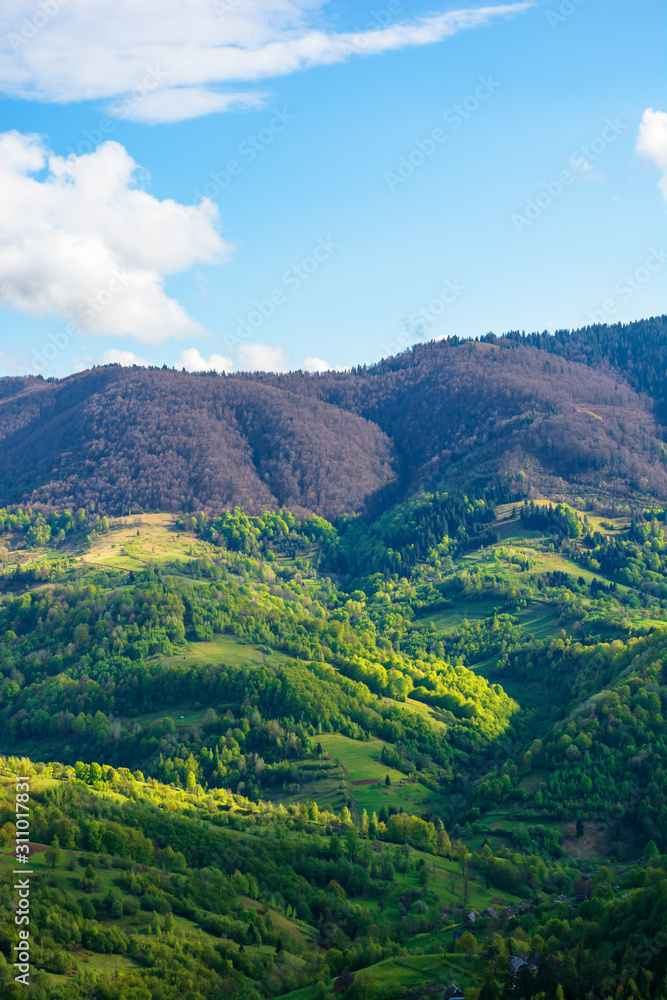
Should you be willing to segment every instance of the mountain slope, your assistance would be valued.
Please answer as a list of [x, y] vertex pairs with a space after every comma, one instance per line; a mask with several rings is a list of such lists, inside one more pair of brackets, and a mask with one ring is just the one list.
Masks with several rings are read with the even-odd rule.
[[393, 441], [400, 460], [403, 485], [410, 491], [422, 486], [482, 488], [498, 477], [530, 482], [547, 493], [575, 494], [583, 490], [622, 494], [645, 493], [663, 497], [667, 488], [665, 453], [650, 401], [630, 388], [618, 372], [549, 357], [535, 348], [501, 340], [495, 343], [443, 341], [422, 345], [370, 368], [343, 374], [329, 373], [314, 377], [297, 373], [276, 377], [275, 384], [320, 397], [376, 422]]
[[318, 400], [299, 398], [271, 386], [248, 380], [198, 377], [166, 370], [122, 369], [112, 365], [50, 384], [27, 378], [22, 392], [0, 401], [0, 488], [5, 501], [33, 500], [57, 504], [89, 505], [92, 501], [108, 509], [129, 509], [132, 504], [155, 509], [194, 509], [238, 504], [315, 510], [332, 518], [362, 506], [367, 497], [393, 480], [391, 443], [376, 425]]
[[[191, 375], [164, 369], [97, 368], [62, 380], [0, 379], [0, 498], [11, 503], [30, 501], [58, 505], [97, 506], [111, 512], [140, 508], [162, 510], [220, 509], [237, 505], [256, 510], [284, 506], [336, 519], [348, 512], [379, 509], [422, 488], [478, 492], [495, 484], [508, 497], [531, 490], [569, 499], [587, 495], [643, 499], [667, 497], [667, 460], [662, 429], [656, 417], [664, 400], [644, 394], [662, 391], [661, 359], [667, 356], [663, 319], [611, 330], [607, 344], [599, 327], [570, 334], [492, 337], [473, 342], [454, 339], [421, 345], [372, 367], [337, 373]], [[621, 363], [632, 356], [628, 369], [634, 388], [611, 362]]]

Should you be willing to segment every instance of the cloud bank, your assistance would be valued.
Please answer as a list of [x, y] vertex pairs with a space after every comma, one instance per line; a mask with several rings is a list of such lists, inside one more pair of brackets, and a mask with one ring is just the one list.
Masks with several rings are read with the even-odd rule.
[[239, 346], [236, 351], [238, 369], [244, 371], [258, 371], [285, 372], [289, 370], [289, 359], [283, 346], [279, 345], [275, 346], [258, 343], [247, 343]]
[[89, 0], [85, 3], [64, 0], [17, 0], [0, 6], [0, 91], [10, 97], [60, 103], [92, 99], [111, 100], [111, 113], [145, 122], [173, 121], [260, 103], [264, 95], [246, 89], [249, 84], [316, 66], [343, 62], [353, 57], [436, 43], [459, 32], [525, 11], [534, 4], [533, 0], [456, 10], [398, 23], [388, 11], [367, 30], [335, 33], [325, 29], [327, 0], [184, 0]]
[[213, 352], [208, 359], [204, 358], [198, 349], [194, 348], [189, 348], [182, 352], [176, 364], [176, 368], [183, 368], [189, 372], [214, 371], [220, 373], [234, 371], [234, 363], [230, 358], [224, 357]]
[[198, 206], [184, 207], [172, 200], [160, 201], [137, 186], [137, 166], [122, 144], [106, 142], [90, 154], [65, 158], [50, 154], [39, 136], [10, 132], [0, 135], [0, 302], [32, 316], [54, 314], [69, 319], [83, 332], [128, 335], [155, 345], [169, 338], [191, 336], [202, 329], [164, 289], [165, 276], [189, 269], [195, 261], [216, 262], [229, 250], [218, 233], [218, 208], [206, 199]]
[[638, 154], [652, 161], [658, 167], [662, 175], [658, 185], [663, 198], [667, 201], [667, 113], [648, 108], [643, 113], [636, 144], [636, 150]]

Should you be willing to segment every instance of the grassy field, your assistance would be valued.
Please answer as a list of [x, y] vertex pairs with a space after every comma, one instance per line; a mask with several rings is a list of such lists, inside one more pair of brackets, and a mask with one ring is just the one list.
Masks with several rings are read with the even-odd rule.
[[[406, 775], [383, 764], [380, 759], [383, 743], [376, 739], [361, 742], [338, 734], [323, 734], [319, 739], [328, 756], [340, 765], [345, 783], [347, 795], [360, 810], [364, 808], [370, 813], [392, 805], [407, 811], [418, 811], [429, 794], [428, 790], [421, 785], [407, 781]], [[387, 773], [391, 782], [390, 787], [384, 784]], [[368, 784], [354, 784], [361, 781], [372, 782]], [[391, 745], [387, 744], [388, 749], [393, 750]]]
[[249, 897], [243, 896], [238, 898], [247, 909], [270, 915], [274, 927], [280, 934], [282, 938], [310, 948], [316, 950], [320, 950], [317, 945], [317, 930], [302, 921], [289, 918], [272, 907], [263, 904]]
[[[453, 983], [463, 989], [475, 985], [481, 985], [483, 977], [479, 960], [468, 956], [455, 954], [445, 954], [442, 949], [431, 953], [403, 955], [385, 959], [365, 970], [371, 976], [373, 983], [384, 991], [392, 990], [395, 996], [412, 987], [433, 984], [445, 989]], [[284, 995], [280, 1000], [313, 1000], [316, 994], [316, 987], [307, 987]], [[333, 979], [329, 985], [333, 987]]]
[[328, 754], [342, 765], [351, 781], [372, 779], [384, 782], [385, 776], [389, 774], [391, 781], [397, 784], [406, 777], [402, 773], [381, 763], [380, 756], [384, 744], [379, 740], [359, 741], [337, 734], [324, 734], [318, 739]]
[[387, 959], [369, 968], [369, 972], [378, 985], [385, 988], [393, 986], [398, 994], [403, 989], [420, 984], [433, 983], [444, 988], [453, 983], [463, 988], [473, 985], [481, 975], [476, 970], [477, 962], [467, 956], [450, 954], [441, 953], [399, 956]]
[[179, 666], [198, 665], [209, 663], [217, 664], [223, 662], [228, 665], [236, 667], [277, 663], [286, 661], [290, 658], [277, 651], [272, 651], [270, 655], [260, 652], [257, 648], [226, 635], [216, 635], [212, 641], [189, 643], [184, 653], [173, 657], [162, 657], [164, 664], [171, 663]]
[[516, 614], [517, 620], [526, 635], [532, 634], [537, 639], [543, 639], [558, 634], [561, 628], [558, 611], [554, 606], [544, 602], [536, 602]]
[[[87, 564], [110, 568], [137, 569], [150, 563], [159, 564], [177, 560], [187, 560], [203, 556], [212, 549], [208, 544], [200, 541], [192, 534], [179, 531], [175, 528], [176, 515], [162, 513], [154, 513], [113, 519], [109, 533], [95, 540], [91, 548], [83, 557]], [[78, 554], [76, 548], [72, 554]]]
[[426, 615], [425, 619], [434, 622], [438, 631], [443, 632], [449, 632], [458, 628], [466, 618], [469, 622], [482, 620], [495, 612], [502, 603], [501, 599], [491, 600], [486, 598], [481, 600], [462, 600], [454, 603], [451, 607], [431, 615]]
[[63, 559], [71, 560], [71, 570], [83, 565], [89, 568], [116, 570], [138, 570], [149, 565], [161, 565], [175, 560], [188, 561], [214, 552], [214, 547], [202, 541], [192, 534], [176, 530], [176, 515], [167, 513], [150, 513], [110, 519], [109, 532], [94, 538], [89, 548], [84, 533], [74, 533], [58, 548], [26, 549], [24, 534], [19, 533], [3, 536], [2, 547], [8, 549], [7, 564], [15, 563], [25, 568], [46, 563], [61, 563]]

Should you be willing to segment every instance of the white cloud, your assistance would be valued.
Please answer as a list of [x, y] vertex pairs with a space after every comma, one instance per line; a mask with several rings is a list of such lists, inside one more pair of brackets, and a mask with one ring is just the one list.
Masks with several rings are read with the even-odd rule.
[[84, 332], [130, 335], [150, 344], [201, 332], [201, 328], [164, 289], [165, 276], [188, 269], [195, 261], [214, 262], [229, 249], [217, 232], [218, 210], [209, 200], [187, 208], [170, 199], [160, 201], [137, 186], [137, 165], [118, 142], [106, 142], [90, 154], [65, 158], [50, 154], [39, 136], [8, 132], [0, 135], [0, 302], [32, 316], [51, 314], [67, 317]]
[[308, 357], [303, 361], [302, 368], [303, 370], [309, 372], [323, 372], [331, 370], [332, 366], [322, 359], [315, 357]]
[[109, 111], [116, 116], [130, 118], [134, 121], [150, 124], [173, 123], [213, 113], [238, 109], [242, 110], [263, 107], [266, 96], [262, 93], [245, 93], [223, 94], [205, 88], [195, 87], [170, 88], [166, 87], [146, 94], [141, 100], [119, 101], [109, 107]]
[[34, 0], [17, 0], [0, 6], [0, 91], [12, 97], [61, 103], [89, 99], [115, 100], [117, 114], [143, 121], [174, 121], [260, 100], [261, 96], [236, 89], [241, 85], [363, 55], [438, 42], [462, 30], [490, 23], [494, 19], [519, 13], [534, 5], [534, 0], [450, 11], [364, 31], [332, 33], [325, 28], [326, 0], [163, 0], [89, 0], [85, 3], [53, 0], [36, 4]]
[[189, 348], [182, 352], [176, 364], [176, 368], [184, 368], [188, 371], [193, 372], [205, 371], [230, 372], [235, 368], [232, 360], [215, 353], [211, 354], [207, 361], [196, 348]]
[[128, 367], [135, 365], [147, 367], [150, 362], [130, 351], [115, 349], [109, 349], [104, 352], [103, 359], [104, 364], [119, 364], [123, 366]]
[[643, 113], [636, 144], [637, 153], [653, 161], [663, 174], [658, 184], [663, 198], [667, 199], [667, 113], [648, 108]]
[[250, 343], [240, 345], [237, 350], [238, 364], [239, 370], [252, 371], [286, 372], [289, 367], [289, 360], [284, 349], [281, 345], [275, 346], [264, 344], [254, 344]]

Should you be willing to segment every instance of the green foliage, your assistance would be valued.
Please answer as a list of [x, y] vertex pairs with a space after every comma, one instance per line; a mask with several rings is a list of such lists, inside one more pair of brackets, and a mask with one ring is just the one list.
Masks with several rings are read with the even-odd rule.
[[[5, 774], [31, 773], [31, 834], [49, 849], [36, 857], [42, 878], [36, 894], [36, 961], [45, 997], [175, 997], [259, 999], [305, 989], [302, 1000], [329, 995], [335, 976], [364, 973], [348, 985], [351, 997], [373, 995], [389, 970], [424, 959], [451, 962], [451, 977], [490, 995], [490, 968], [497, 997], [555, 995], [552, 969], [558, 968], [565, 997], [617, 994], [619, 986], [643, 1000], [663, 1000], [665, 921], [667, 754], [665, 739], [667, 635], [663, 582], [664, 510], [643, 509], [605, 535], [566, 506], [525, 506], [505, 523], [489, 496], [478, 500], [425, 493], [369, 524], [353, 517], [337, 528], [318, 518], [297, 518], [285, 510], [251, 516], [240, 510], [180, 523], [202, 539], [188, 558], [129, 572], [76, 565], [69, 578], [33, 589], [19, 583], [0, 602], [0, 722], [5, 750], [59, 762], [36, 766], [17, 758], [0, 760]], [[8, 537], [53, 548], [41, 533], [48, 517], [13, 511]], [[13, 837], [11, 785], [0, 796], [1, 866]], [[0, 952], [7, 962], [16, 929], [0, 922]], [[507, 962], [521, 955], [538, 959], [513, 977]], [[115, 529], [101, 517], [92, 538]], [[96, 956], [95, 964], [82, 962], [80, 948]], [[498, 897], [517, 912], [504, 917]], [[480, 919], [462, 926], [471, 909]], [[500, 915], [479, 916], [491, 904]], [[454, 928], [468, 932], [455, 944]]]

